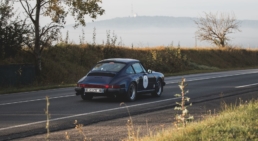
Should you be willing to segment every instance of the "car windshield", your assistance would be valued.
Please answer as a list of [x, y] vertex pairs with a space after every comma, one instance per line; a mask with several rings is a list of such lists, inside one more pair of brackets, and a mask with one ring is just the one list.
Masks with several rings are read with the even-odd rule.
[[105, 62], [103, 63], [99, 63], [91, 70], [94, 71], [104, 71], [117, 72], [121, 70], [125, 65], [126, 64], [114, 62]]

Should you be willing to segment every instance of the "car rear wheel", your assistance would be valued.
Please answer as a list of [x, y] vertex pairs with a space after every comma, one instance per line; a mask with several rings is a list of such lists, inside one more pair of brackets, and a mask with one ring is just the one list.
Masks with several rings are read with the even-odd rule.
[[152, 94], [153, 96], [160, 97], [162, 93], [163, 89], [163, 88], [162, 84], [160, 80], [157, 80], [155, 90]]
[[82, 93], [81, 96], [82, 99], [85, 100], [92, 100], [93, 96], [92, 94], [86, 93]]
[[136, 95], [137, 91], [136, 92], [136, 87], [135, 83], [131, 83], [128, 88], [126, 95], [126, 100], [129, 101], [134, 101], [136, 99]]

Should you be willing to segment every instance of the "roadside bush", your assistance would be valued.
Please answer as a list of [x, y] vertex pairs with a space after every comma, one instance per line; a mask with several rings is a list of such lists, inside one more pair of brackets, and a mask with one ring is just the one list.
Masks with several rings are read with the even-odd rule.
[[253, 67], [258, 66], [258, 50], [250, 50], [238, 48], [227, 48], [223, 49], [211, 48], [184, 48], [186, 49], [181, 49], [181, 52], [186, 55], [189, 59], [190, 62], [210, 67], [215, 67], [221, 69], [240, 68]]

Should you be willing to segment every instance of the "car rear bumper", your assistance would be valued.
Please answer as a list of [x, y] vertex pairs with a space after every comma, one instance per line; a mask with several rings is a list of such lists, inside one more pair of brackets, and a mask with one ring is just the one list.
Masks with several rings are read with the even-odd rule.
[[76, 95], [80, 95], [84, 93], [84, 89], [80, 87], [76, 87], [75, 89]]
[[[116, 95], [120, 95], [125, 94], [125, 89], [123, 88], [115, 89], [117, 88], [108, 88], [104, 90], [104, 93], [89, 93], [92, 94], [94, 96], [101, 96]], [[76, 87], [75, 89], [76, 95], [79, 95], [84, 94], [85, 90], [84, 92], [84, 88], [80, 87]]]

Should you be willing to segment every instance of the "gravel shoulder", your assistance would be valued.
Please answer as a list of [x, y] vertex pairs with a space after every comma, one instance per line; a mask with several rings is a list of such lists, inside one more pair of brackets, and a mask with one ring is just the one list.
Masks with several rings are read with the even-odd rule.
[[[80, 128], [83, 134], [81, 134], [79, 130], [75, 129], [66, 130], [55, 132], [50, 132], [50, 140], [67, 140], [66, 133], [69, 135], [70, 140], [83, 140], [86, 136], [86, 140], [99, 141], [115, 141], [122, 140], [128, 137], [128, 132], [127, 122], [130, 118], [129, 115], [128, 117], [111, 120], [97, 123]], [[176, 111], [170, 108], [168, 109], [162, 110], [143, 114], [132, 116], [133, 126], [138, 137], [152, 135], [159, 131], [164, 130], [169, 127], [173, 126], [175, 114], [180, 111]], [[258, 92], [249, 92], [251, 93], [246, 93], [239, 95], [222, 98], [193, 104], [189, 109], [190, 114], [194, 115], [195, 120], [202, 120], [206, 116], [212, 114], [217, 114], [221, 109], [222, 103], [232, 104], [234, 105], [240, 102], [240, 100], [243, 102], [249, 101], [253, 99], [258, 99]], [[44, 135], [40, 135], [18, 139], [15, 140], [19, 141], [46, 141], [46, 134], [42, 134]]]

